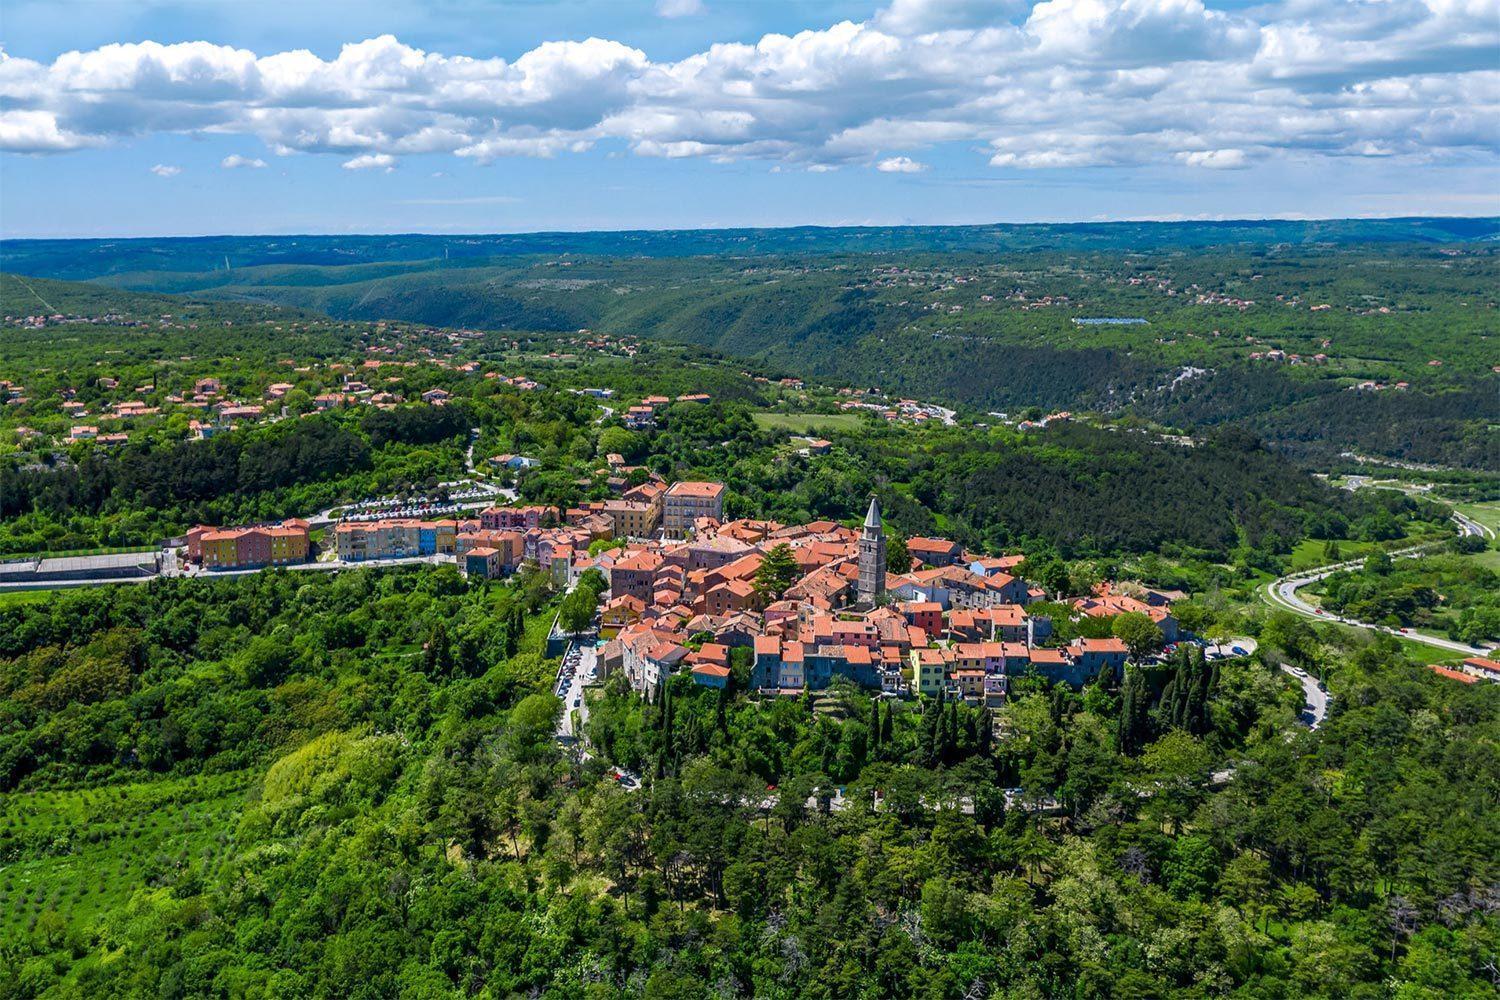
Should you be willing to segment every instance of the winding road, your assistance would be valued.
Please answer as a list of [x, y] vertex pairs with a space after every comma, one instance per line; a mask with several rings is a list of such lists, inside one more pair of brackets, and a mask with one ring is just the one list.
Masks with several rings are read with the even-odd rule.
[[1303, 688], [1305, 705], [1302, 714], [1302, 719], [1311, 729], [1316, 730], [1326, 718], [1330, 697], [1314, 678], [1305, 671], [1287, 664], [1280, 664], [1280, 670], [1297, 680]]
[[[1266, 585], [1263, 592], [1269, 603], [1278, 608], [1320, 621], [1329, 621], [1395, 636], [1467, 656], [1485, 656], [1494, 651], [1491, 647], [1472, 645], [1439, 637], [1334, 615], [1316, 608], [1298, 595], [1298, 589], [1340, 571], [1360, 566], [1364, 560], [1349, 560], [1280, 578]], [[1488, 537], [1494, 536], [1492, 530], [1455, 510], [1453, 517], [1459, 526], [1461, 534]], [[1430, 550], [1432, 545], [1419, 545], [1388, 553], [1393, 558], [1414, 558]]]

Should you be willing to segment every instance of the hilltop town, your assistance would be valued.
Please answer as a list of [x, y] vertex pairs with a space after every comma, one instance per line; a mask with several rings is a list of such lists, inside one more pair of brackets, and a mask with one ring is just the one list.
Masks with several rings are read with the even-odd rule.
[[[385, 518], [337, 523], [329, 556], [348, 566], [371, 561], [450, 560], [471, 578], [498, 579], [531, 566], [565, 591], [593, 572], [605, 583], [597, 618], [599, 682], [618, 672], [642, 696], [653, 701], [672, 674], [686, 673], [701, 687], [726, 688], [737, 665], [745, 691], [792, 697], [826, 688], [838, 677], [893, 698], [942, 695], [995, 709], [1005, 702], [1008, 677], [1030, 675], [1077, 688], [1100, 676], [1119, 677], [1130, 653], [1149, 654], [1177, 641], [1179, 629], [1170, 609], [1171, 593], [1137, 587], [1131, 595], [1105, 583], [1070, 604], [1069, 613], [1110, 620], [1122, 615], [1142, 617], [1152, 631], [1133, 651], [1120, 636], [1081, 636], [1055, 643], [1051, 618], [1028, 613], [1028, 605], [1056, 597], [1018, 575], [1025, 557], [975, 553], [946, 538], [912, 537], [903, 541], [904, 565], [890, 566], [879, 502], [872, 497], [863, 523], [857, 529], [827, 520], [787, 526], [771, 520], [723, 519], [724, 483], [692, 481], [665, 482], [653, 473], [628, 486], [633, 469], [615, 464], [619, 496], [559, 512], [542, 505], [492, 506], [464, 519]], [[311, 555], [308, 521], [293, 519], [277, 524], [233, 529], [195, 528], [187, 534], [187, 559], [208, 571], [298, 565]]]

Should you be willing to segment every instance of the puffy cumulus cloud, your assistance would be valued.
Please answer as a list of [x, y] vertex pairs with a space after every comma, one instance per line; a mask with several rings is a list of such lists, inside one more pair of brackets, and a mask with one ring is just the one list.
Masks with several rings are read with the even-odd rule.
[[0, 150], [28, 153], [62, 152], [99, 144], [100, 140], [65, 130], [59, 126], [56, 115], [47, 110], [0, 110]]
[[[654, 61], [637, 48], [603, 38], [547, 42], [508, 60], [423, 51], [387, 35], [346, 45], [330, 59], [301, 50], [261, 54], [207, 43], [111, 45], [42, 62], [0, 55], [0, 149], [31, 154], [60, 153], [153, 133], [238, 135], [256, 138], [278, 156], [297, 152], [336, 155], [351, 169], [389, 169], [401, 155], [450, 154], [483, 163], [506, 157], [556, 157], [604, 147], [652, 157], [768, 160], [796, 170], [897, 162], [882, 151], [962, 143], [996, 167], [1036, 169], [1155, 163], [1214, 169], [1241, 167], [1279, 156], [1493, 158], [1500, 143], [1493, 125], [1500, 108], [1500, 0], [1283, 0], [1228, 12], [1185, 0], [890, 0], [869, 19], [713, 46], [675, 61]], [[667, 0], [661, 12], [686, 12], [690, 4]]]
[[266, 162], [262, 159], [244, 156], [239, 154], [232, 154], [222, 158], [220, 166], [225, 169], [239, 169], [243, 168], [254, 169], [266, 168]]
[[878, 161], [875, 168], [879, 171], [886, 173], [919, 173], [927, 169], [927, 165], [905, 156], [896, 156]]
[[371, 154], [367, 153], [352, 158], [342, 163], [342, 168], [346, 170], [358, 170], [381, 169], [388, 171], [394, 169], [396, 161], [394, 157], [388, 154]]
[[176, 165], [156, 164], [148, 169], [151, 173], [161, 178], [171, 178], [181, 173], [182, 168]]

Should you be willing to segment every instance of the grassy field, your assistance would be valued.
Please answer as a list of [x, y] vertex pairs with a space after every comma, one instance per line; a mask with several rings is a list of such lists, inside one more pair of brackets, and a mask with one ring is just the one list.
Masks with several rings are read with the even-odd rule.
[[1339, 551], [1338, 559], [1331, 560], [1325, 555], [1326, 539], [1304, 539], [1295, 546], [1290, 557], [1290, 572], [1298, 572], [1337, 562], [1361, 559], [1378, 550], [1394, 551], [1429, 541], [1439, 540], [1442, 536], [1432, 535], [1411, 535], [1401, 539], [1378, 543], [1346, 539], [1336, 540]]
[[51, 589], [23, 590], [7, 589], [0, 592], [0, 608], [21, 605], [39, 603], [52, 599], [58, 591]]
[[127, 903], [135, 892], [174, 880], [187, 870], [210, 876], [222, 862], [251, 777], [246, 772], [184, 779], [106, 786], [77, 790], [0, 795], [0, 858], [12, 859], [0, 871], [0, 939], [60, 918], [66, 927], [86, 927], [99, 917]]
[[1358, 559], [1368, 555], [1379, 547], [1376, 543], [1351, 540], [1338, 540], [1339, 558], [1331, 561], [1325, 554], [1326, 540], [1316, 539], [1304, 539], [1295, 546], [1290, 556], [1290, 570], [1296, 572], [1313, 568], [1335, 561]]
[[755, 413], [754, 421], [763, 429], [788, 431], [792, 433], [803, 434], [832, 430], [853, 430], [860, 426], [863, 418], [859, 415], [851, 413], [829, 414], [795, 413]]

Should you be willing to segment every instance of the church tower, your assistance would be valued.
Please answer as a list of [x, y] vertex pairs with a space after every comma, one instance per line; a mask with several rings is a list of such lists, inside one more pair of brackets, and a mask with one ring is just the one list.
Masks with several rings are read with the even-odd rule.
[[871, 604], [885, 591], [886, 561], [886, 547], [878, 499], [873, 495], [858, 543], [858, 571], [857, 598], [860, 603]]

